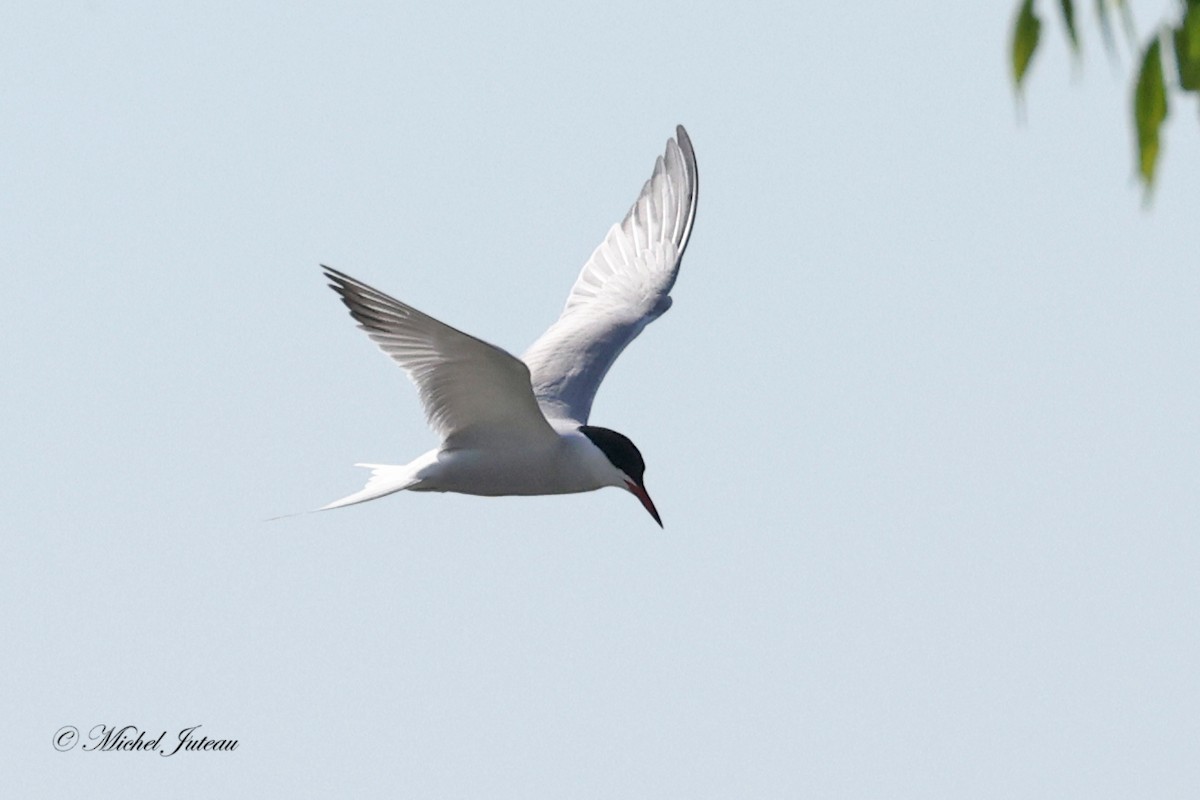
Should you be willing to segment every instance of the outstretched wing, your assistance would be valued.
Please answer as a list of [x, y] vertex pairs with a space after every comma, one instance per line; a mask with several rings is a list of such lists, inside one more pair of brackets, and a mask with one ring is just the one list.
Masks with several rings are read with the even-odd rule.
[[546, 417], [587, 423], [595, 392], [616, 358], [644, 327], [666, 311], [671, 305], [670, 291], [675, 282], [693, 224], [698, 194], [698, 173], [690, 139], [682, 126], [677, 126], [675, 139], [668, 139], [664, 155], [657, 159], [652, 175], [621, 224], [614, 225], [584, 267], [572, 289], [560, 318], [522, 356], [530, 371], [534, 393]]
[[405, 370], [417, 387], [429, 424], [444, 439], [446, 447], [473, 446], [483, 442], [525, 440], [556, 436], [538, 406], [531, 388], [530, 373], [525, 364], [505, 351], [451, 327], [335, 269], [323, 266], [327, 278], [354, 318], [373, 341]]

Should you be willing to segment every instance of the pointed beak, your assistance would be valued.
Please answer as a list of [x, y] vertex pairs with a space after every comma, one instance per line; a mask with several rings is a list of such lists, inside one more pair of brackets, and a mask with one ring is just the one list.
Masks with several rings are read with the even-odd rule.
[[626, 480], [625, 484], [628, 490], [637, 497], [659, 526], [663, 528], [663, 524], [653, 502], [644, 487], [637, 484], [630, 480]]

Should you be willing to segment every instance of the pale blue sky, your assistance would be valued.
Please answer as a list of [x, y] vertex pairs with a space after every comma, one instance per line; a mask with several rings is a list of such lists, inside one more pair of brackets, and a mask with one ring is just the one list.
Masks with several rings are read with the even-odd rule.
[[[1194, 227], [1200, 146], [1193, 99], [1173, 106], [1153, 211], [1144, 212], [1132, 176], [1126, 56], [1111, 66], [1087, 17], [1083, 66], [1072, 68], [1057, 22], [1049, 17], [1021, 125], [1008, 82], [1005, 48], [1013, 2], [981, 4], [304, 4], [24, 4], [0, 25], [0, 227], [8, 266], [2, 306], [5, 511], [0, 597], [5, 645], [0, 795], [26, 797], [1186, 797], [1200, 784], [1200, 268]], [[624, 492], [504, 499], [405, 494], [349, 509], [264, 524], [264, 517], [316, 507], [362, 485], [353, 461], [404, 462], [434, 445], [409, 382], [355, 328], [316, 267], [327, 262], [476, 335], [519, 353], [556, 317], [582, 261], [627, 209], [677, 122], [689, 127], [700, 163], [700, 210], [671, 311], [623, 354], [598, 396], [592, 419], [637, 441], [665, 532]], [[103, 723], [175, 732], [191, 725], [241, 742], [234, 754], [56, 753], [49, 741], [58, 728]]]

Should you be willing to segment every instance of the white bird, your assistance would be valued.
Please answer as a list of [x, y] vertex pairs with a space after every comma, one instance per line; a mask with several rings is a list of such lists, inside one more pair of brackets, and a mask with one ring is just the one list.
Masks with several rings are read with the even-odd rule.
[[692, 144], [680, 125], [622, 223], [613, 226], [582, 269], [560, 317], [519, 359], [499, 348], [449, 326], [337, 270], [323, 266], [325, 274], [361, 329], [405, 370], [416, 385], [430, 426], [443, 438], [441, 445], [405, 465], [357, 464], [373, 471], [364, 489], [324, 506], [324, 510], [360, 503], [403, 490], [450, 492], [487, 496], [577, 493], [615, 485], [634, 494], [661, 527], [662, 521], [644, 485], [644, 458], [625, 435], [587, 423], [595, 393], [615, 359], [643, 328], [666, 311], [693, 224], [698, 196], [698, 175]]

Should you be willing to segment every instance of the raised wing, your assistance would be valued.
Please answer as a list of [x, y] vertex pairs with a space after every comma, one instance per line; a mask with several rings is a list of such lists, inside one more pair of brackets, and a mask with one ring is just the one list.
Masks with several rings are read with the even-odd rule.
[[610, 229], [609, 234], [588, 260], [572, 289], [560, 318], [532, 345], [522, 358], [530, 369], [534, 393], [546, 417], [587, 423], [595, 392], [616, 358], [644, 327], [666, 311], [671, 305], [670, 291], [675, 282], [693, 224], [698, 194], [698, 173], [690, 139], [682, 126], [677, 126], [675, 139], [668, 139], [664, 155], [657, 159], [652, 175], [623, 221]]
[[405, 370], [417, 387], [429, 424], [444, 440], [447, 447], [471, 446], [484, 442], [526, 440], [556, 436], [538, 406], [531, 388], [529, 369], [520, 360], [501, 349], [455, 329], [339, 271], [323, 266], [325, 274], [361, 329]]

